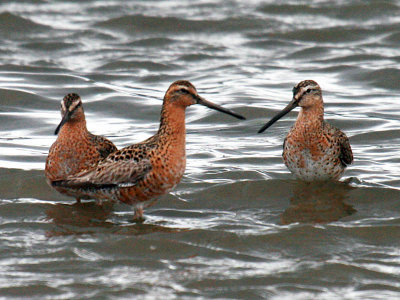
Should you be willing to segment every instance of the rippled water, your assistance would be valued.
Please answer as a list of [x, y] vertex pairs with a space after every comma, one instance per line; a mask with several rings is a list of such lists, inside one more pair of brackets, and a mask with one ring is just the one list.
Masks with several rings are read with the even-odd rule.
[[[397, 1], [287, 1], [283, 4], [273, 1], [55, 1], [28, 0], [24, 1], [2, 1], [0, 6], [0, 171], [0, 297], [50, 299], [123, 299], [136, 297], [142, 299], [258, 299], [398, 299], [400, 295], [400, 158], [400, 112], [398, 108], [400, 48], [400, 7]], [[203, 107], [190, 107], [187, 113], [187, 170], [180, 185], [146, 212], [147, 221], [139, 225], [130, 223], [133, 213], [130, 207], [118, 204], [100, 207], [89, 201], [79, 205], [49, 188], [44, 181], [43, 167], [48, 150], [55, 139], [54, 130], [60, 120], [59, 102], [66, 93], [77, 91], [83, 98], [89, 131], [107, 136], [119, 147], [143, 140], [156, 132], [162, 97], [170, 83], [177, 79], [187, 79], [193, 82], [202, 96], [244, 114], [248, 121], [239, 121]], [[327, 120], [345, 131], [350, 138], [355, 160], [345, 174], [346, 183], [311, 186], [295, 181], [281, 161], [282, 141], [298, 113], [292, 112], [260, 136], [256, 132], [270, 117], [290, 101], [292, 87], [302, 79], [315, 79], [323, 88]]]

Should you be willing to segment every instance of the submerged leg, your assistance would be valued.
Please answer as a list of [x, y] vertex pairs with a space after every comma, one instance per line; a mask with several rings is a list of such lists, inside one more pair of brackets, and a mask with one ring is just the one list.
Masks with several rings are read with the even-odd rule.
[[141, 223], [144, 222], [145, 218], [143, 216], [143, 203], [139, 203], [134, 206], [134, 212], [133, 221], [137, 223]]
[[76, 199], [76, 204], [80, 204], [81, 202], [81, 200], [78, 196]]

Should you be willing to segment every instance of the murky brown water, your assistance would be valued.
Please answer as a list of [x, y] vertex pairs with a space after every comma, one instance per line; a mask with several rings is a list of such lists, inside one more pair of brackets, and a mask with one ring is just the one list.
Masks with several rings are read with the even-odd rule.
[[[0, 5], [0, 263], [0, 298], [71, 299], [211, 299], [398, 299], [400, 295], [400, 158], [399, 64], [400, 60], [400, 7], [397, 1], [287, 1], [283, 5], [273, 1], [84, 1], [28, 1], [3, 1]], [[138, 225], [130, 223], [133, 213], [130, 207], [118, 204], [100, 207], [89, 201], [80, 205], [50, 189], [44, 181], [43, 168], [48, 149], [55, 139], [53, 132], [59, 121], [59, 102], [67, 92], [77, 92], [82, 96], [89, 128], [93, 133], [107, 136], [119, 147], [143, 140], [156, 132], [162, 96], [170, 83], [177, 79], [187, 79], [193, 82], [202, 96], [244, 114], [248, 119], [241, 122], [203, 107], [190, 107], [187, 113], [187, 169], [181, 184], [146, 212], [146, 223]], [[297, 115], [297, 109], [261, 135], [255, 134], [261, 125], [290, 101], [292, 87], [302, 79], [315, 79], [323, 88], [327, 120], [345, 131], [350, 138], [355, 160], [344, 175], [349, 184], [306, 185], [294, 180], [281, 161], [283, 139]]]

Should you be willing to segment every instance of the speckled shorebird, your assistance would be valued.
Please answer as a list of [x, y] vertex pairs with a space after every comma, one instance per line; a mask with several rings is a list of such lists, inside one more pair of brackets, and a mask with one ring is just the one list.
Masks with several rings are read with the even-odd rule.
[[45, 172], [48, 184], [53, 187], [59, 192], [76, 198], [78, 203], [85, 196], [78, 193], [53, 184], [54, 181], [63, 180], [70, 176], [88, 168], [106, 157], [111, 153], [117, 150], [113, 143], [101, 136], [94, 135], [87, 130], [85, 116], [80, 96], [76, 94], [72, 93], [66, 95], [61, 102], [61, 110], [62, 120], [54, 132], [58, 137], [51, 147], [46, 161]]
[[314, 80], [305, 80], [297, 84], [293, 89], [293, 99], [287, 106], [260, 129], [258, 133], [261, 133], [282, 117], [298, 106], [302, 107], [294, 125], [290, 130], [284, 141], [283, 148], [283, 159], [287, 167], [298, 178], [306, 181], [327, 180], [331, 179], [337, 180], [342, 176], [347, 165], [351, 164], [353, 160], [353, 156], [349, 141], [346, 135], [340, 130], [332, 126], [324, 121], [324, 108], [321, 88]]
[[62, 187], [75, 192], [84, 197], [93, 198], [101, 201], [105, 200], [118, 201], [135, 206], [134, 221], [143, 221], [144, 202], [152, 200], [174, 188], [180, 181], [184, 173], [186, 165], [185, 142], [186, 133], [185, 126], [185, 111], [188, 106], [195, 104], [200, 104], [243, 120], [241, 115], [210, 102], [199, 96], [194, 86], [188, 81], [181, 80], [172, 83], [165, 94], [162, 107], [160, 124], [158, 132], [153, 136], [143, 142], [126, 147], [113, 153], [93, 167], [67, 179], [52, 183], [58, 187]]

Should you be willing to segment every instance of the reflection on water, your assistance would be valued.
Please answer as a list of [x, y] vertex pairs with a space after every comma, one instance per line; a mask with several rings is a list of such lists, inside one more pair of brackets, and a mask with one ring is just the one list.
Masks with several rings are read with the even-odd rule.
[[281, 215], [281, 220], [282, 224], [288, 224], [297, 222], [302, 223], [325, 223], [339, 220], [344, 217], [354, 214], [356, 211], [353, 206], [345, 203], [346, 198], [350, 190], [354, 188], [344, 182], [335, 182], [331, 181], [323, 182], [309, 182], [297, 181], [293, 187], [293, 194], [290, 198], [290, 205]]
[[112, 225], [111, 223], [107, 221], [110, 216], [112, 212], [113, 204], [110, 202], [104, 202], [102, 206], [93, 201], [88, 202], [84, 202], [71, 204], [64, 204], [62, 203], [53, 205], [48, 209], [46, 211], [47, 220], [53, 221], [55, 225], [61, 226], [94, 227], [102, 226], [106, 227]]
[[85, 202], [70, 204], [55, 204], [46, 210], [46, 219], [56, 225], [52, 230], [47, 231], [46, 236], [51, 237], [70, 235], [74, 235], [91, 234], [108, 232], [115, 234], [130, 235], [140, 235], [158, 232], [179, 232], [189, 230], [185, 228], [170, 228], [159, 224], [145, 223], [140, 224], [128, 221], [122, 224], [121, 216], [114, 216], [113, 203], [109, 202], [104, 202], [101, 206], [93, 201]]

